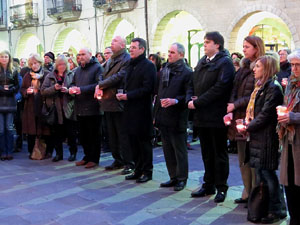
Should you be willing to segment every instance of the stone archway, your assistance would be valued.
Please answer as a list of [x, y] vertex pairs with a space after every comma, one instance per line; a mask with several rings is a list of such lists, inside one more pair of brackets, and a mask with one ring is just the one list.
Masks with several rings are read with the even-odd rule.
[[64, 52], [69, 52], [69, 50], [72, 50], [72, 53], [75, 54], [83, 47], [90, 47], [90, 45], [84, 36], [77, 30], [73, 28], [67, 28], [61, 31], [60, 31], [55, 40], [53, 48], [52, 48], [55, 55], [60, 54]]
[[109, 23], [109, 24], [106, 30], [104, 38], [104, 47], [110, 46], [111, 44], [111, 42], [114, 36], [118, 35], [123, 37], [126, 38], [128, 37], [129, 39], [135, 36], [135, 30], [132, 24], [125, 19], [123, 18], [118, 18]]
[[[204, 32], [201, 25], [197, 19], [193, 15], [186, 11], [182, 10], [175, 10], [165, 15], [159, 22], [156, 28], [153, 39], [152, 44], [152, 53], [161, 52], [166, 59], [166, 54], [168, 50], [169, 45], [175, 42], [178, 42], [184, 45], [186, 49], [186, 58], [190, 58], [190, 62], [192, 66], [195, 66], [200, 57], [200, 45], [203, 41]], [[182, 28], [179, 31], [178, 27]]]
[[240, 13], [236, 17], [232, 22], [228, 29], [226, 36], [228, 41], [228, 47], [229, 51], [241, 51], [242, 47], [242, 41], [245, 36], [247, 36], [247, 35], [244, 31], [243, 35], [240, 34], [240, 30], [247, 21], [252, 18], [257, 14], [265, 12], [273, 15], [274, 16], [279, 18], [287, 27], [290, 32], [292, 39], [292, 46], [294, 45], [298, 46], [300, 45], [299, 34], [298, 34], [295, 26], [289, 17], [281, 10], [268, 5], [260, 4], [262, 5], [256, 5], [249, 7], [245, 9]]
[[31, 33], [23, 33], [25, 34], [21, 35], [16, 46], [15, 55], [15, 57], [20, 58], [28, 58], [28, 56], [32, 53], [37, 53], [41, 55], [43, 55], [44, 51], [44, 49], [40, 41], [35, 34]]

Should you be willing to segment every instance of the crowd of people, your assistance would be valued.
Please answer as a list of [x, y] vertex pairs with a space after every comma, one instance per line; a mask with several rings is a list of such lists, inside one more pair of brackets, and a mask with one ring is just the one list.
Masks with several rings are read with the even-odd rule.
[[[237, 52], [230, 54], [224, 47], [224, 37], [218, 32], [207, 32], [204, 38], [204, 54], [193, 71], [185, 59], [185, 47], [179, 43], [172, 43], [169, 48], [167, 61], [163, 62], [159, 54], [151, 54], [146, 58], [146, 41], [141, 38], [132, 38], [128, 53], [125, 39], [119, 36], [113, 38], [110, 47], [105, 48], [104, 54], [98, 51], [94, 57], [88, 48], [81, 48], [75, 59], [66, 53], [55, 56], [52, 52], [47, 52], [42, 59], [38, 54], [31, 54], [28, 59], [13, 59], [8, 51], [0, 51], [0, 138], [1, 160], [13, 160], [13, 150], [18, 151], [22, 148], [22, 139], [26, 138], [28, 145], [29, 159], [36, 159], [35, 150], [45, 147], [41, 159], [51, 158], [54, 163], [63, 159], [63, 142], [67, 140], [70, 152], [69, 161], [76, 161], [78, 141], [82, 145], [85, 156], [74, 164], [90, 169], [100, 164], [101, 143], [107, 140], [114, 160], [105, 170], [116, 170], [120, 169], [126, 180], [134, 180], [138, 183], [143, 183], [152, 179], [153, 167], [153, 138], [159, 131], [168, 172], [170, 179], [160, 184], [162, 188], [172, 187], [176, 192], [185, 189], [188, 177], [187, 133], [189, 114], [193, 114], [194, 137], [200, 139], [202, 157], [205, 171], [202, 186], [191, 193], [191, 197], [202, 197], [216, 194], [213, 200], [217, 203], [225, 201], [228, 189], [229, 161], [227, 146], [228, 139], [236, 143], [241, 174], [244, 187], [241, 197], [235, 200], [235, 204], [251, 203], [252, 190], [262, 184], [268, 187], [268, 207], [266, 216], [248, 218], [251, 222], [274, 223], [287, 216], [283, 187], [284, 187], [290, 218], [290, 225], [299, 225], [300, 171], [300, 50], [292, 51], [284, 48], [278, 52], [265, 52], [264, 41], [256, 36], [246, 36], [243, 43], [243, 55]], [[276, 173], [280, 163], [280, 180]], [[15, 129], [18, 137], [14, 144]], [[52, 157], [54, 149], [57, 153]]]

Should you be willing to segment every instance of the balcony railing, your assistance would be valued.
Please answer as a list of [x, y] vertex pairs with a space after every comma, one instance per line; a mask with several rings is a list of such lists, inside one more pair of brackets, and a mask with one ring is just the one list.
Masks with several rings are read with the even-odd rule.
[[96, 7], [105, 9], [107, 13], [116, 13], [124, 11], [129, 11], [134, 9], [138, 0], [94, 0], [94, 6]]
[[52, 18], [58, 21], [72, 21], [76, 20], [80, 17], [82, 9], [82, 7], [81, 0], [57, 0], [55, 1], [51, 0], [47, 0], [47, 15]]
[[38, 24], [38, 5], [37, 3], [29, 2], [28, 3], [17, 5], [11, 6], [10, 9], [11, 13], [10, 20], [14, 25], [16, 27], [20, 27], [33, 26]]

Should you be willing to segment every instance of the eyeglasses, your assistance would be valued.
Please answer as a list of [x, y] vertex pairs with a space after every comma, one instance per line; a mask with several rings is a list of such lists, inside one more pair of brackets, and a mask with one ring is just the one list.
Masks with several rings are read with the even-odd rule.
[[291, 67], [294, 67], [298, 69], [300, 68], [300, 63], [294, 63], [296, 64], [292, 63], [291, 62]]

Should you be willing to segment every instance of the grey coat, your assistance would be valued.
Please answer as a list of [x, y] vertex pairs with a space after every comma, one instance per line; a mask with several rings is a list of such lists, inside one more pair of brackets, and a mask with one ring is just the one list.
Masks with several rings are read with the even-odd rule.
[[[298, 104], [293, 110], [292, 112], [289, 112], [290, 122], [290, 124], [293, 124], [295, 129], [295, 133], [294, 140], [292, 144], [292, 150], [294, 165], [294, 179], [295, 185], [300, 186], [300, 104]], [[281, 154], [280, 169], [280, 183], [286, 186], [288, 186], [288, 143], [287, 136], [285, 136], [282, 143], [283, 143], [283, 149]]]
[[[70, 95], [67, 93], [61, 93], [61, 92], [57, 90], [56, 91], [54, 86], [57, 82], [56, 76], [55, 76], [54, 72], [50, 72], [46, 77], [41, 88], [41, 93], [44, 98], [46, 103], [49, 108], [54, 101], [56, 108], [58, 116], [58, 124], [63, 124], [63, 116], [64, 116], [68, 119], [74, 120], [76, 119], [74, 111], [74, 97]], [[64, 82], [64, 86], [69, 87], [73, 79], [74, 74], [72, 72], [68, 72], [65, 76]], [[62, 99], [63, 104], [61, 104], [61, 97]]]

